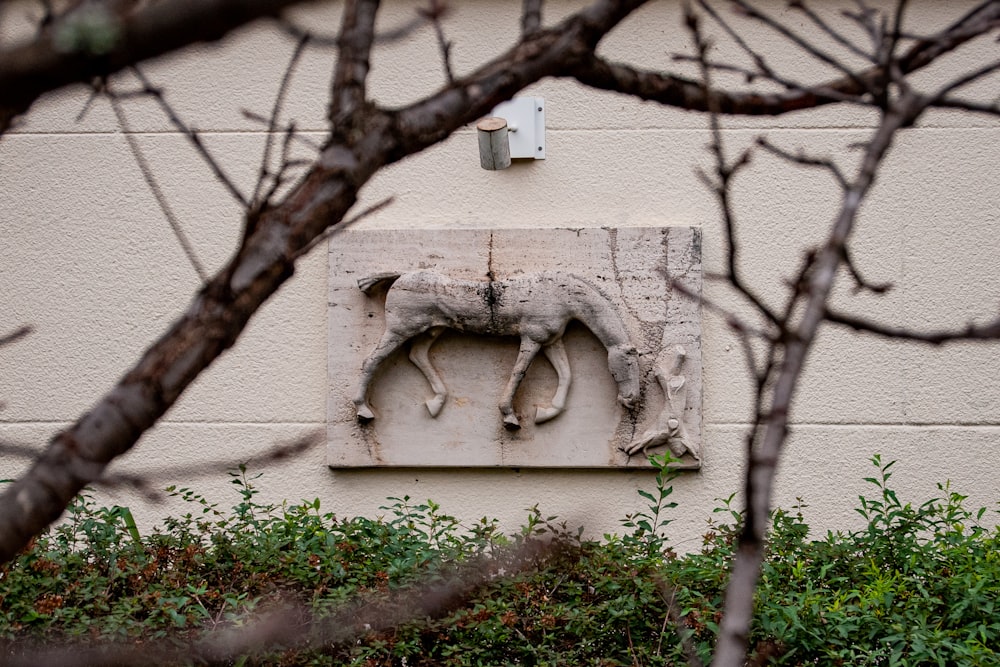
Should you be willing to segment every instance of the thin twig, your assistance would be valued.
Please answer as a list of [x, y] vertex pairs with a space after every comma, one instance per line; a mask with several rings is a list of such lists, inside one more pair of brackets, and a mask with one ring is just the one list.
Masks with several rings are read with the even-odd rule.
[[434, 28], [438, 44], [447, 81], [449, 85], [454, 85], [455, 79], [451, 61], [451, 52], [452, 44], [445, 36], [442, 23], [442, 19], [448, 11], [447, 3], [443, 0], [430, 0], [429, 4], [427, 8], [418, 10], [430, 21]]
[[156, 180], [151, 167], [146, 160], [133, 133], [129, 127], [124, 111], [121, 106], [120, 102], [110, 88], [105, 87], [105, 93], [117, 118], [123, 134], [144, 180], [152, 193], [189, 262], [204, 285], [210, 278], [198, 259], [194, 249]]
[[273, 139], [281, 109], [294, 71], [309, 41], [310, 37], [306, 33], [298, 40], [281, 79], [272, 109], [268, 124], [263, 155], [261, 159], [258, 179], [250, 200], [250, 208], [259, 208], [268, 204], [268, 197], [261, 201], [259, 198], [265, 182], [270, 173], [270, 162]]
[[[309, 40], [311, 46], [335, 50], [340, 48], [339, 35], [322, 34], [302, 27], [289, 19], [285, 18], [278, 22], [279, 27], [288, 35], [296, 40], [305, 38]], [[428, 19], [419, 13], [398, 27], [387, 31], [378, 32], [374, 38], [374, 42], [379, 45], [391, 44], [409, 37], [426, 23]]]
[[[746, 0], [731, 0], [752, 18], [757, 20], [784, 37], [793, 44], [818, 61], [825, 63], [838, 70], [860, 87], [864, 88], [864, 83], [855, 70], [849, 67], [836, 58], [815, 46], [811, 41], [803, 37], [783, 23], [775, 19]], [[750, 53], [757, 55], [752, 49]]]
[[306, 167], [314, 163], [310, 160], [299, 159], [295, 160], [290, 158], [291, 146], [292, 142], [296, 139], [297, 135], [295, 123], [291, 122], [285, 129], [283, 140], [278, 172], [273, 175], [272, 183], [263, 198], [263, 202], [271, 202], [280, 188], [287, 182], [286, 175], [291, 169], [298, 167]]
[[[293, 133], [288, 140], [304, 145], [317, 153], [322, 150], [322, 146], [319, 142], [315, 141], [304, 135], [297, 133]], [[241, 110], [241, 115], [246, 119], [260, 124], [265, 127], [269, 126], [270, 120], [262, 115], [245, 108]], [[285, 128], [287, 129], [293, 127], [291, 124]]]
[[997, 116], [1000, 115], [1000, 102], [989, 103], [985, 103], [957, 98], [947, 97], [939, 99], [935, 99], [931, 105], [937, 108], [954, 109]]
[[757, 145], [774, 155], [792, 163], [808, 167], [816, 167], [825, 169], [831, 173], [841, 188], [846, 188], [848, 183], [845, 177], [837, 165], [830, 158], [820, 158], [807, 156], [802, 150], [792, 153], [773, 144], [769, 140], [764, 137], [759, 137], [756, 141]]
[[542, 17], [541, 18], [542, 0], [523, 0], [522, 6], [521, 27], [522, 37], [529, 37], [541, 29]]
[[856, 0], [858, 7], [858, 11], [843, 10], [840, 14], [854, 21], [867, 35], [870, 41], [872, 48], [878, 50], [880, 42], [880, 31], [874, 19], [879, 14], [876, 10], [868, 6], [863, 2]]
[[[811, 87], [801, 85], [782, 76], [770, 66], [761, 53], [749, 45], [736, 29], [714, 9], [708, 0], [698, 0], [699, 5], [723, 30], [727, 35], [751, 60], [758, 68], [760, 76], [778, 83], [792, 90], [809, 90]], [[783, 29], [788, 32], [786, 37], [807, 50], [814, 49], [808, 42], [789, 30], [781, 24], [741, 0], [732, 0], [732, 2], [741, 8], [747, 15], [757, 19], [780, 33]], [[831, 60], [831, 64], [845, 75], [854, 85], [863, 90], [867, 90], [863, 81], [854, 71], [825, 54], [821, 54], [827, 59]], [[821, 56], [813, 54], [815, 58]]]
[[33, 327], [29, 325], [25, 325], [20, 327], [11, 333], [6, 335], [0, 336], [0, 347], [13, 343], [33, 332]]
[[658, 579], [656, 585], [658, 591], [666, 606], [666, 612], [664, 624], [669, 620], [680, 640], [683, 653], [689, 667], [704, 667], [698, 654], [696, 645], [692, 639], [693, 631], [684, 627], [682, 611], [676, 601], [676, 588], [669, 585], [666, 581]]
[[946, 97], [952, 92], [958, 89], [996, 72], [1000, 70], [1000, 60], [997, 60], [972, 71], [947, 83], [943, 86], [930, 97], [930, 103], [933, 104]]
[[[93, 484], [110, 488], [129, 487], [139, 491], [151, 502], [160, 502], [164, 499], [162, 492], [152, 486], [166, 480], [202, 478], [227, 472], [233, 470], [237, 465], [232, 458], [221, 460], [159, 468], [154, 472], [135, 474], [120, 472], [105, 474]], [[257, 455], [239, 462], [249, 467], [260, 468], [304, 454], [324, 442], [324, 435], [321, 431], [313, 433], [285, 443], [280, 443]]]
[[33, 460], [41, 454], [42, 450], [32, 447], [15, 443], [0, 441], [0, 454], [7, 456]]
[[394, 202], [394, 197], [390, 196], [365, 209], [354, 216], [334, 226], [329, 227], [321, 234], [316, 237], [306, 246], [296, 254], [296, 257], [305, 255], [318, 245], [363, 219], [385, 208]]
[[994, 341], [1000, 338], [1000, 317], [983, 325], [968, 324], [966, 328], [923, 332], [902, 327], [882, 325], [867, 319], [853, 316], [827, 308], [824, 315], [827, 321], [859, 331], [874, 334], [882, 337], [936, 345], [960, 341]]
[[91, 90], [80, 111], [75, 118], [74, 122], [79, 123], [83, 121], [87, 114], [93, 106], [94, 102], [99, 98], [102, 92], [102, 87], [98, 85], [99, 86], [92, 86]]
[[155, 100], [170, 122], [186, 137], [213, 172], [216, 177], [230, 193], [235, 200], [246, 210], [249, 206], [249, 202], [204, 145], [198, 132], [188, 126], [166, 100], [161, 90], [153, 85], [136, 64], [131, 69], [144, 88], [144, 92]]
[[718, 304], [697, 292], [690, 290], [678, 281], [672, 281], [672, 289], [684, 296], [698, 302], [707, 309], [723, 316], [727, 325], [732, 329], [740, 333], [769, 342], [775, 342], [775, 337], [767, 332], [747, 324], [737, 315], [732, 311]]
[[843, 262], [848, 269], [855, 283], [854, 293], [866, 290], [875, 294], [883, 294], [889, 291], [893, 287], [892, 283], [887, 282], [883, 283], [873, 283], [866, 279], [859, 271], [854, 261], [849, 249], [845, 246], [843, 249]]
[[851, 52], [870, 62], [875, 63], [875, 58], [873, 54], [862, 49], [840, 32], [834, 28], [828, 23], [815, 11], [809, 6], [805, 0], [793, 0], [789, 2], [789, 6], [800, 11], [815, 25], [822, 31]]
[[692, 36], [701, 67], [702, 84], [705, 95], [709, 98], [709, 121], [712, 140], [710, 150], [715, 160], [716, 179], [712, 179], [706, 174], [700, 173], [703, 180], [714, 192], [719, 201], [725, 226], [727, 246], [727, 274], [732, 285], [764, 315], [767, 319], [776, 324], [778, 320], [777, 316], [763, 301], [759, 296], [748, 287], [742, 279], [739, 264], [739, 253], [740, 249], [735, 232], [735, 217], [730, 196], [730, 184], [739, 171], [749, 164], [751, 156], [750, 150], [743, 151], [731, 164], [727, 161], [723, 141], [718, 109], [709, 92], [711, 88], [711, 74], [706, 62], [709, 45], [702, 35], [698, 17], [689, 7], [685, 16], [686, 25]]

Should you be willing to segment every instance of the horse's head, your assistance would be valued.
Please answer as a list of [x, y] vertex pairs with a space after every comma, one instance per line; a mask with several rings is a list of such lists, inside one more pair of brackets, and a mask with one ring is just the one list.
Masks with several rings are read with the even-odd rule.
[[632, 409], [637, 406], [640, 395], [640, 386], [639, 356], [636, 349], [630, 345], [612, 345], [608, 350], [609, 369], [618, 386], [618, 402], [628, 409]]

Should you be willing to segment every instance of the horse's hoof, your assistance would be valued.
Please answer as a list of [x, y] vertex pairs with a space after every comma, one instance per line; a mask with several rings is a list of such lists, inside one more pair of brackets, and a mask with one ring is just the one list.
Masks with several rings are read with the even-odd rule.
[[503, 422], [504, 428], [509, 431], [518, 431], [521, 427], [515, 415], [512, 414], [504, 417]]
[[444, 395], [437, 395], [425, 402], [428, 411], [433, 418], [436, 418], [440, 413], [443, 407], [447, 397]]
[[554, 407], [536, 407], [535, 423], [543, 423], [552, 419], [561, 414], [562, 410]]
[[674, 456], [679, 458], [683, 456], [684, 454], [689, 453], [696, 459], [700, 460], [700, 458], [692, 447], [684, 440], [680, 438], [672, 438], [668, 440], [668, 448]]

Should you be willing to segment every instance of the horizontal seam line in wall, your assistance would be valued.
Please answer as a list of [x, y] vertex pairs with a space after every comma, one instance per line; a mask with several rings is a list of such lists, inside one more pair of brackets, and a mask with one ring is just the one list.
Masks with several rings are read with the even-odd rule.
[[[184, 421], [160, 420], [156, 425], [199, 425], [224, 426], [326, 426], [328, 422], [324, 421], [210, 421]], [[11, 425], [69, 425], [75, 423], [75, 420], [0, 420], [0, 427]]]
[[[1000, 423], [942, 422], [925, 423], [921, 422], [886, 422], [882, 423], [868, 422], [835, 423], [829, 422], [791, 422], [788, 427], [793, 430], [799, 428], [832, 429], [847, 429], [870, 428], [882, 430], [903, 429], [911, 430], [915, 429], [936, 428], [973, 429], [981, 429], [985, 430], [1000, 429]], [[748, 422], [706, 422], [702, 425], [709, 427], [736, 427], [747, 428], [752, 425]]]
[[[873, 131], [875, 127], [864, 125], [848, 125], [842, 126], [820, 125], [805, 125], [801, 126], [730, 126], [721, 128], [723, 132], [745, 132], [749, 131], [776, 132], [825, 131], [832, 132], [855, 131]], [[578, 128], [570, 127], [562, 128], [546, 127], [546, 132], [570, 132], [585, 133], [596, 132], [617, 134], [622, 133], [655, 132], [659, 131], [678, 132], [708, 132], [708, 127], [691, 127], [646, 126], [642, 127], [619, 128], [615, 127], [589, 128]], [[1000, 129], [994, 126], [979, 126], [958, 125], [954, 126], [939, 126], [908, 128], [908, 130], [924, 131], [961, 130], [995, 130]], [[471, 128], [463, 128], [455, 133], [471, 131]]]
[[[634, 128], [612, 127], [594, 128], [567, 128], [546, 127], [546, 133], [602, 133], [681, 132], [703, 133], [708, 131], [707, 127], [691, 127], [649, 126]], [[745, 132], [749, 131], [782, 132], [820, 131], [833, 132], [856, 131], [872, 131], [874, 127], [862, 125], [830, 126], [806, 126], [762, 126], [724, 127], [723, 132]], [[39, 132], [25, 131], [8, 133], [6, 137], [59, 137], [82, 136], [115, 136], [126, 134], [119, 131], [94, 130], [96, 131]], [[918, 131], [979, 131], [1000, 129], [993, 126], [948, 125], [940, 126], [909, 128]], [[269, 133], [261, 130], [197, 130], [200, 136], [220, 135], [265, 136]], [[168, 136], [185, 137], [183, 133], [172, 130], [154, 130], [150, 131], [134, 131], [127, 133], [136, 136]], [[328, 132], [322, 129], [297, 129], [297, 134], [325, 136]], [[468, 134], [473, 132], [472, 126], [457, 129], [454, 134]], [[282, 132], [274, 132], [276, 136], [285, 134]]]
[[[184, 133], [170, 130], [138, 131], [132, 131], [125, 133], [118, 131], [100, 131], [39, 132], [25, 132], [7, 133], [4, 137], [67, 137], [71, 136], [102, 137], [122, 136], [126, 134], [137, 136], [163, 136], [186, 137]], [[269, 133], [265, 131], [241, 130], [197, 130], [198, 136], [216, 135], [226, 135], [265, 136]], [[297, 129], [295, 134], [324, 136], [329, 133], [325, 130], [305, 130]], [[285, 132], [275, 131], [274, 136], [283, 136]]]
[[[855, 429], [860, 428], [897, 429], [948, 428], [977, 429], [1000, 429], [1000, 423], [942, 422], [885, 422], [881, 423], [867, 422], [834, 423], [829, 422], [791, 422], [789, 428]], [[257, 421], [191, 420], [178, 421], [172, 420], [161, 420], [156, 425], [245, 426], [327, 426], [329, 421]], [[68, 425], [74, 423], [74, 420], [0, 420], [0, 427], [10, 425]], [[746, 428], [752, 425], [748, 422], [703, 422], [704, 427], [735, 427]]]

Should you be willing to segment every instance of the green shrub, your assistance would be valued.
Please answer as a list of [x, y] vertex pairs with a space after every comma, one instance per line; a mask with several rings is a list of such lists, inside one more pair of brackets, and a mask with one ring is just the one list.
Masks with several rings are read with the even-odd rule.
[[[102, 642], [182, 646], [216, 630], [244, 624], [252, 613], [293, 601], [300, 615], [284, 646], [273, 646], [270, 653], [238, 659], [235, 664], [468, 665], [670, 665], [709, 662], [741, 516], [728, 497], [719, 504], [699, 552], [676, 557], [667, 539], [674, 472], [669, 458], [660, 457], [653, 491], [640, 491], [648, 507], [623, 519], [624, 534], [589, 541], [532, 507], [520, 532], [506, 537], [489, 518], [466, 527], [435, 504], [390, 497], [382, 519], [343, 519], [320, 511], [320, 501], [278, 506], [259, 504], [255, 483], [243, 467], [231, 474], [240, 500], [227, 512], [190, 489], [168, 489], [191, 507], [151, 534], [141, 536], [127, 507], [98, 508], [86, 492], [69, 508], [68, 519], [34, 541], [17, 560], [0, 569], [0, 657], [27, 653], [40, 643]], [[800, 506], [774, 512], [769, 555], [763, 567], [752, 638], [751, 664], [812, 665], [1000, 665], [998, 530], [983, 528], [984, 509], [971, 513], [948, 484], [940, 487], [941, 497], [916, 506], [901, 502], [889, 485], [892, 465], [875, 456], [870, 495], [859, 499], [864, 529], [811, 538]]]

